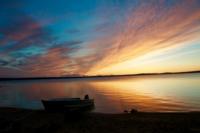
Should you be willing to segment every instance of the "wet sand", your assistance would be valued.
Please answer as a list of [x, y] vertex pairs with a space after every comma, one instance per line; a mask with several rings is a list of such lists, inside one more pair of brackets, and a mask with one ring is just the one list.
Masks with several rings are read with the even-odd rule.
[[191, 133], [200, 133], [200, 112], [180, 113], [166, 113], [140, 112], [132, 114], [111, 114], [91, 113], [79, 115], [67, 115], [63, 113], [51, 113], [40, 110], [40, 111], [27, 110], [23, 109], [5, 108], [0, 108], [0, 133], [34, 133]]

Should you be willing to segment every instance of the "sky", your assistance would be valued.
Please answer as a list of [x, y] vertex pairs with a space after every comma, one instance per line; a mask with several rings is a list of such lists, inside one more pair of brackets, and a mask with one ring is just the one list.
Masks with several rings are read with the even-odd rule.
[[187, 71], [200, 70], [200, 0], [104, 0], [17, 0], [0, 0], [0, 7], [0, 77], [40, 77], [55, 76], [94, 75], [113, 75], [147, 73], [178, 72]]

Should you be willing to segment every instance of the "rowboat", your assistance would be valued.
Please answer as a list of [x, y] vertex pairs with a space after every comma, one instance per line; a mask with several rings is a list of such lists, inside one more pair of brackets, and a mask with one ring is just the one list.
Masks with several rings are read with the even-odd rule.
[[41, 100], [44, 107], [46, 111], [54, 111], [58, 112], [56, 111], [63, 112], [83, 112], [92, 110], [94, 107], [94, 99], [88, 99], [72, 98], [57, 98], [57, 99]]

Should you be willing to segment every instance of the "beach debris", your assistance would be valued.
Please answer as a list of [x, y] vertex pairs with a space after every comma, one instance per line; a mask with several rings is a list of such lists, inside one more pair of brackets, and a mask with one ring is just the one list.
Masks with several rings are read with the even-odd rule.
[[131, 109], [130, 113], [133, 114], [133, 113], [137, 113], [139, 111], [136, 109]]
[[124, 113], [129, 113], [128, 110], [124, 110]]
[[129, 111], [130, 110], [124, 110], [124, 113], [128, 113], [133, 114], [138, 112], [138, 110], [133, 108]]

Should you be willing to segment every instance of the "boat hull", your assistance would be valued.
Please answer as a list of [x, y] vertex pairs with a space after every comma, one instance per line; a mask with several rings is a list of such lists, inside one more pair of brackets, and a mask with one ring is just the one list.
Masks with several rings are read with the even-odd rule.
[[93, 109], [94, 109], [94, 101], [93, 99], [83, 100], [77, 99], [75, 100], [54, 100], [56, 101], [50, 100], [42, 100], [43, 105], [46, 111], [61, 112], [82, 112], [89, 111]]

